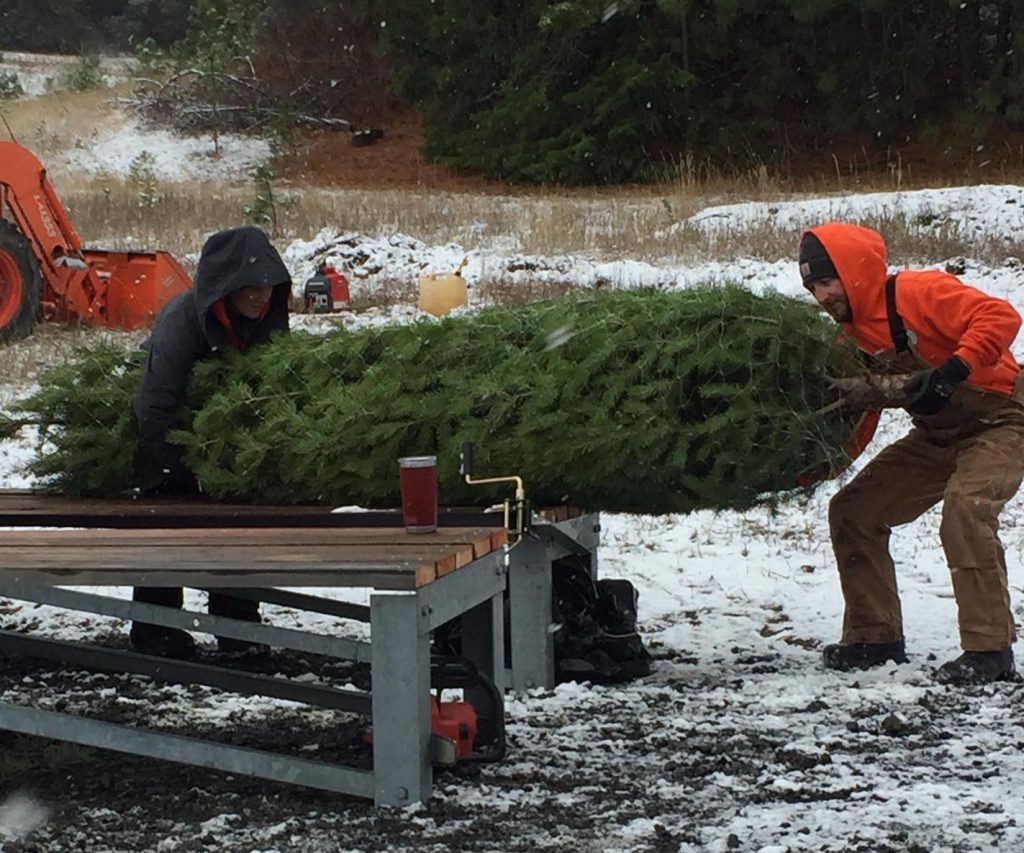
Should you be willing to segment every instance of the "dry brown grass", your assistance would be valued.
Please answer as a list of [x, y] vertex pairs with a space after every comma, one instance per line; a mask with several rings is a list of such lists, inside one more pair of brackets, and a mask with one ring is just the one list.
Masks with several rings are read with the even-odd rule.
[[350, 311], [357, 312], [396, 305], [416, 305], [418, 298], [418, 288], [415, 282], [393, 279], [385, 279], [375, 280], [372, 287], [361, 286], [357, 283], [351, 287]]
[[[309, 239], [325, 227], [371, 235], [405, 234], [431, 244], [457, 243], [468, 251], [493, 247], [507, 252], [543, 255], [585, 252], [604, 258], [628, 256], [648, 260], [666, 257], [666, 241], [659, 235], [683, 212], [660, 198], [586, 199], [564, 196], [545, 198], [512, 198], [481, 195], [403, 191], [327, 190], [278, 187], [278, 242], [298, 237]], [[138, 191], [123, 179], [55, 180], [57, 190], [84, 241], [110, 248], [161, 248], [182, 256], [197, 252], [205, 236], [214, 230], [244, 223], [243, 207], [253, 200], [254, 190], [244, 186], [211, 188], [204, 184], [156, 184], [161, 200], [151, 207], [140, 203]], [[686, 234], [668, 243], [668, 254], [676, 255], [688, 247]]]
[[126, 90], [126, 86], [113, 89], [95, 89], [82, 92], [59, 91], [35, 98], [24, 98], [9, 102], [0, 101], [0, 136], [8, 139], [8, 128], [18, 142], [31, 150], [45, 163], [47, 157], [72, 148], [82, 140], [86, 140], [105, 128], [123, 123], [124, 117], [110, 106], [111, 99]]
[[510, 306], [519, 305], [540, 300], [563, 297], [578, 288], [569, 283], [533, 282], [519, 282], [500, 277], [479, 281], [476, 285], [473, 299], [475, 304], [483, 305]]
[[[626, 258], [654, 263], [687, 263], [743, 257], [776, 260], [793, 256], [800, 228], [780, 228], [767, 219], [711, 234], [684, 221], [699, 206], [692, 202], [682, 206], [668, 197], [583, 198], [578, 196], [509, 198], [481, 195], [281, 189], [277, 241], [280, 246], [295, 238], [310, 239], [324, 227], [376, 236], [403, 233], [429, 244], [456, 243], [467, 251], [482, 250], [547, 257], [564, 254], [584, 254], [606, 260]], [[81, 184], [71, 191], [57, 187], [81, 235], [88, 243], [114, 249], [162, 249], [173, 252], [190, 269], [206, 235], [221, 228], [244, 223], [243, 206], [252, 200], [252, 190], [242, 187], [211, 188], [200, 185], [177, 184], [158, 187], [161, 197], [155, 206], [140, 205], [137, 191], [123, 181], [106, 180]], [[942, 260], [962, 254], [996, 266], [1010, 256], [1024, 254], [1024, 246], [989, 237], [966, 235], [947, 226], [922, 232], [913, 221], [900, 214], [890, 213], [868, 218], [864, 223], [886, 235], [893, 258]]]
[[112, 341], [127, 346], [142, 342], [146, 332], [124, 332], [99, 329], [87, 326], [59, 323], [40, 323], [34, 334], [26, 339], [5, 344], [2, 348], [3, 382], [0, 386], [0, 406], [24, 394], [39, 380], [41, 373], [50, 367], [74, 360], [75, 354], [79, 349], [94, 347], [102, 342]]

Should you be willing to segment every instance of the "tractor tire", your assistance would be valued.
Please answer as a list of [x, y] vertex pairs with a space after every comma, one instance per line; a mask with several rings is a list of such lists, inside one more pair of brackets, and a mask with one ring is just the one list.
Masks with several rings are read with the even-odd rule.
[[41, 269], [28, 241], [12, 223], [0, 219], [0, 344], [29, 336], [34, 331], [39, 313], [43, 290], [43, 283]]

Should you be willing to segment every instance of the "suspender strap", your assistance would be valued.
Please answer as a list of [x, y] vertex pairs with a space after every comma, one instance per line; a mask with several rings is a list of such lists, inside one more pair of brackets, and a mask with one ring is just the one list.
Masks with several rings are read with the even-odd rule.
[[902, 319], [897, 311], [895, 293], [896, 275], [888, 276], [885, 284], [887, 316], [891, 335], [895, 349], [899, 353], [909, 351], [908, 335]]

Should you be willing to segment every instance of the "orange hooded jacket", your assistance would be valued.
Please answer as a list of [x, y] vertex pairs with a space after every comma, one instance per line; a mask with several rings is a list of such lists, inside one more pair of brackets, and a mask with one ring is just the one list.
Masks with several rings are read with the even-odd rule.
[[[1008, 302], [985, 294], [942, 271], [905, 271], [898, 273], [895, 291], [896, 307], [919, 357], [936, 367], [955, 354], [972, 368], [967, 383], [1011, 397], [1020, 367], [1009, 349], [1021, 325], [1021, 316]], [[894, 348], [886, 303], [887, 249], [883, 238], [876, 231], [856, 225], [832, 222], [810, 229], [824, 246], [842, 282], [851, 308], [852, 322], [840, 324], [845, 334], [851, 336], [861, 350], [872, 356]], [[849, 461], [857, 458], [870, 444], [880, 419], [880, 411], [869, 411], [862, 415], [846, 448]], [[800, 479], [801, 485], [811, 485], [820, 478], [810, 473]], [[827, 475], [833, 477], [845, 470], [845, 465]]]
[[[1022, 322], [1020, 314], [1007, 301], [988, 295], [941, 270], [899, 271], [895, 289], [896, 308], [920, 357], [932, 366], [940, 366], [952, 355], [959, 356], [971, 369], [967, 383], [1010, 397], [1020, 368], [1010, 349]], [[810, 229], [826, 249], [844, 287], [852, 314], [852, 322], [840, 324], [845, 333], [851, 336], [862, 351], [873, 355], [894, 348], [886, 309], [887, 251], [883, 238], [875, 231], [856, 225], [832, 222]]]

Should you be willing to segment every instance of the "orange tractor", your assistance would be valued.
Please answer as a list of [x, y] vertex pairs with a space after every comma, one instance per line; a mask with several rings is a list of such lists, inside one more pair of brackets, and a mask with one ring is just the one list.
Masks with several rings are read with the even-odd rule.
[[17, 143], [0, 141], [0, 343], [30, 335], [38, 319], [73, 321], [114, 328], [133, 329], [151, 325], [160, 308], [172, 298], [192, 286], [189, 276], [172, 256], [164, 252], [125, 252], [84, 248], [39, 159]]

